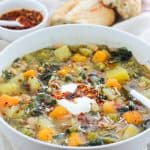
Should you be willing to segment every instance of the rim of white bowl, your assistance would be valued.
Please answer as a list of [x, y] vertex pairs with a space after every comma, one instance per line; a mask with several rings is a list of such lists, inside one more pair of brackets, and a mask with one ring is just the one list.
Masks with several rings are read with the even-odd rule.
[[[49, 13], [47, 8], [44, 4], [39, 1], [35, 0], [24, 0], [24, 2], [22, 3], [30, 1], [31, 2], [37, 5], [41, 8], [44, 13], [42, 13], [43, 17], [43, 19], [40, 23], [33, 27], [25, 29], [20, 30], [16, 29], [10, 29], [0, 26], [0, 29], [8, 32], [16, 32], [14, 33], [19, 32], [17, 33], [23, 32], [27, 32], [38, 29], [43, 25], [46, 24], [48, 24], [49, 18]], [[2, 1], [0, 4], [0, 8], [1, 6], [2, 5], [7, 5], [9, 3], [13, 3], [19, 1], [17, 0], [5, 0], [7, 1]], [[36, 10], [35, 7], [33, 10], [37, 11]], [[23, 8], [22, 6], [21, 8]], [[41, 12], [40, 10], [39, 12]]]
[[[84, 146], [79, 147], [65, 146], [54, 144], [46, 142], [41, 141], [37, 139], [27, 136], [17, 130], [10, 125], [0, 116], [0, 122], [4, 124], [7, 128], [19, 136], [23, 137], [24, 138], [29, 141], [31, 141], [35, 143], [47, 146], [54, 148], [64, 149], [69, 150], [93, 150], [99, 148], [105, 148], [118, 146], [122, 144], [128, 143], [130, 141], [138, 139], [143, 135], [148, 132], [150, 132], [150, 128], [145, 130], [137, 135], [132, 137], [128, 139], [123, 140], [118, 142], [104, 145], [92, 146]], [[112, 28], [99, 25], [87, 24], [69, 24], [65, 25], [59, 25], [38, 30], [23, 36], [7, 46], [0, 54], [0, 57], [2, 57], [3, 53], [13, 45], [18, 43], [23, 40], [28, 38], [29, 37], [37, 34], [46, 30], [51, 30], [56, 29], [60, 30], [62, 28], [79, 27], [84, 28], [85, 26], [91, 28], [99, 28], [110, 31], [117, 32], [122, 35], [124, 35], [128, 37], [130, 37], [136, 40], [140, 41], [144, 44], [145, 44], [150, 47], [150, 44], [142, 39], [141, 39], [130, 33], [125, 32], [117, 29], [116, 28]]]

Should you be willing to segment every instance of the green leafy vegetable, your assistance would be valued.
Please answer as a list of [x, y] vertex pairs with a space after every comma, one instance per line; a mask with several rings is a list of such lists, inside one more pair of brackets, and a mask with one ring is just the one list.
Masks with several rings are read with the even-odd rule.
[[45, 93], [40, 93], [40, 95], [39, 93], [35, 99], [37, 101], [41, 103], [45, 103], [45, 105], [52, 106], [57, 104], [57, 101], [47, 94]]
[[45, 108], [53, 106], [57, 104], [57, 101], [47, 94], [45, 93], [39, 93], [32, 101], [29, 105], [27, 109], [27, 113], [33, 116], [38, 116], [42, 114], [43, 114], [43, 113], [45, 109]]
[[38, 77], [42, 80], [40, 81], [43, 81], [44, 84], [47, 84], [51, 77], [53, 72], [59, 70], [60, 68], [60, 66], [56, 64], [49, 65], [45, 64], [44, 68], [45, 68], [44, 72]]
[[43, 62], [54, 61], [50, 59], [54, 58], [52, 57], [53, 55], [53, 51], [51, 49], [47, 48], [42, 48], [44, 49], [40, 49], [39, 51], [28, 54], [23, 57], [24, 60], [29, 63], [35, 62], [35, 61], [39, 63], [45, 63]]
[[42, 114], [43, 112], [44, 107], [39, 105], [41, 104], [40, 103], [34, 100], [29, 104], [29, 105], [26, 112], [28, 112], [26, 113], [32, 116], [38, 116]]
[[103, 145], [104, 143], [104, 141], [102, 139], [98, 138], [98, 139], [91, 141], [83, 145], [86, 146], [94, 146]]
[[105, 144], [114, 143], [118, 141], [118, 139], [115, 135], [109, 134], [110, 135], [106, 135], [103, 137], [102, 138]]
[[25, 127], [20, 130], [23, 134], [24, 134], [31, 137], [34, 135], [32, 130], [29, 128], [25, 128]]
[[150, 128], [150, 119], [148, 119], [144, 121], [143, 125], [142, 125], [144, 129], [146, 129]]
[[120, 48], [119, 48], [115, 51], [111, 52], [112, 59], [110, 60], [113, 62], [126, 61], [128, 61], [132, 56], [132, 52], [130, 51], [128, 51], [128, 49], [124, 47]]
[[3, 70], [2, 72], [2, 76], [5, 80], [9, 80], [14, 77], [14, 74], [11, 72], [7, 70]]

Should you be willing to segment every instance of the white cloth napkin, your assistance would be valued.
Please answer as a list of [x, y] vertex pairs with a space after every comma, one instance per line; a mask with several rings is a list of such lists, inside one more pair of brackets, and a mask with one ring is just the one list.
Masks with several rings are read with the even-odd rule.
[[141, 38], [142, 38], [147, 41], [150, 42], [150, 12], [145, 12], [138, 16], [122, 22], [114, 25], [113, 27], [119, 29], [133, 34], [140, 37]]
[[[119, 29], [133, 34], [140, 37], [141, 38], [149, 42], [150, 42], [150, 0], [144, 0], [143, 2], [144, 6], [143, 8], [143, 12], [142, 14], [138, 16], [125, 21], [119, 23], [114, 25], [113, 27]], [[49, 10], [50, 14], [51, 15], [54, 10], [68, 0], [39, 0], [46, 5]], [[11, 144], [0, 134], [0, 150], [15, 150], [17, 149], [13, 148]], [[1, 38], [0, 43], [0, 50], [1, 50], [9, 43], [5, 41], [4, 42]], [[150, 150], [150, 146], [149, 148], [146, 150]]]

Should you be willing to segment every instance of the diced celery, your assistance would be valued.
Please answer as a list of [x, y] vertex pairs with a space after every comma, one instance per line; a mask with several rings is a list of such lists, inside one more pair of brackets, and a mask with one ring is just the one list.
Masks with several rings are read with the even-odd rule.
[[93, 141], [97, 139], [98, 136], [96, 132], [89, 132], [87, 136], [87, 138], [89, 141]]
[[91, 49], [85, 48], [80, 48], [79, 50], [81, 54], [85, 56], [89, 56], [93, 54], [91, 53], [93, 53]]
[[105, 70], [106, 66], [104, 63], [101, 62], [99, 63], [94, 64], [94, 68], [101, 71]]
[[33, 131], [31, 129], [27, 128], [26, 129], [25, 127], [20, 130], [23, 134], [24, 134], [31, 137], [33, 136]]
[[115, 122], [118, 121], [119, 118], [117, 113], [111, 113], [107, 115], [111, 120]]
[[34, 92], [39, 90], [41, 85], [39, 81], [36, 77], [31, 77], [33, 78], [29, 78], [28, 81], [27, 81], [30, 87], [30, 89], [33, 93]]

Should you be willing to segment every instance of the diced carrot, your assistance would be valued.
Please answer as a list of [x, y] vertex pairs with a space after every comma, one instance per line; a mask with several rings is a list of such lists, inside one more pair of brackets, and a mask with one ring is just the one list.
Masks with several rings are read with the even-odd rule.
[[0, 98], [0, 107], [5, 107], [14, 106], [18, 105], [19, 102], [19, 98], [6, 95], [2, 95]]
[[131, 111], [127, 112], [123, 114], [123, 118], [128, 122], [126, 123], [137, 125], [141, 124], [143, 122], [143, 118], [140, 112], [136, 111]]
[[121, 85], [120, 84], [117, 80], [118, 79], [111, 78], [113, 79], [108, 79], [106, 83], [106, 86], [109, 87], [115, 87], [119, 89], [121, 89]]
[[69, 113], [64, 107], [60, 106], [56, 106], [52, 112], [50, 112], [49, 116], [54, 119], [61, 119], [65, 116], [70, 114]]
[[79, 133], [74, 132], [72, 133], [71, 133], [68, 139], [68, 146], [79, 146], [84, 143], [83, 142], [83, 141]]
[[72, 57], [72, 61], [77, 62], [86, 62], [87, 60], [88, 59], [84, 56], [80, 54], [76, 54]]
[[115, 103], [111, 101], [106, 101], [103, 105], [102, 109], [104, 113], [108, 114], [111, 113], [116, 113]]
[[24, 75], [23, 73], [24, 77], [28, 78], [31, 77], [36, 76], [37, 72], [36, 74], [36, 71], [31, 69], [32, 70], [29, 70], [25, 72], [24, 71]]
[[54, 135], [56, 135], [56, 133], [53, 129], [49, 128], [47, 128], [40, 130], [37, 134], [37, 138], [42, 141], [51, 141]]
[[92, 59], [93, 62], [96, 63], [105, 62], [108, 58], [108, 53], [104, 50], [100, 51], [97, 51], [94, 55]]
[[58, 73], [59, 75], [64, 77], [68, 74], [71, 73], [71, 69], [68, 67], [63, 67], [62, 69], [58, 71]]

